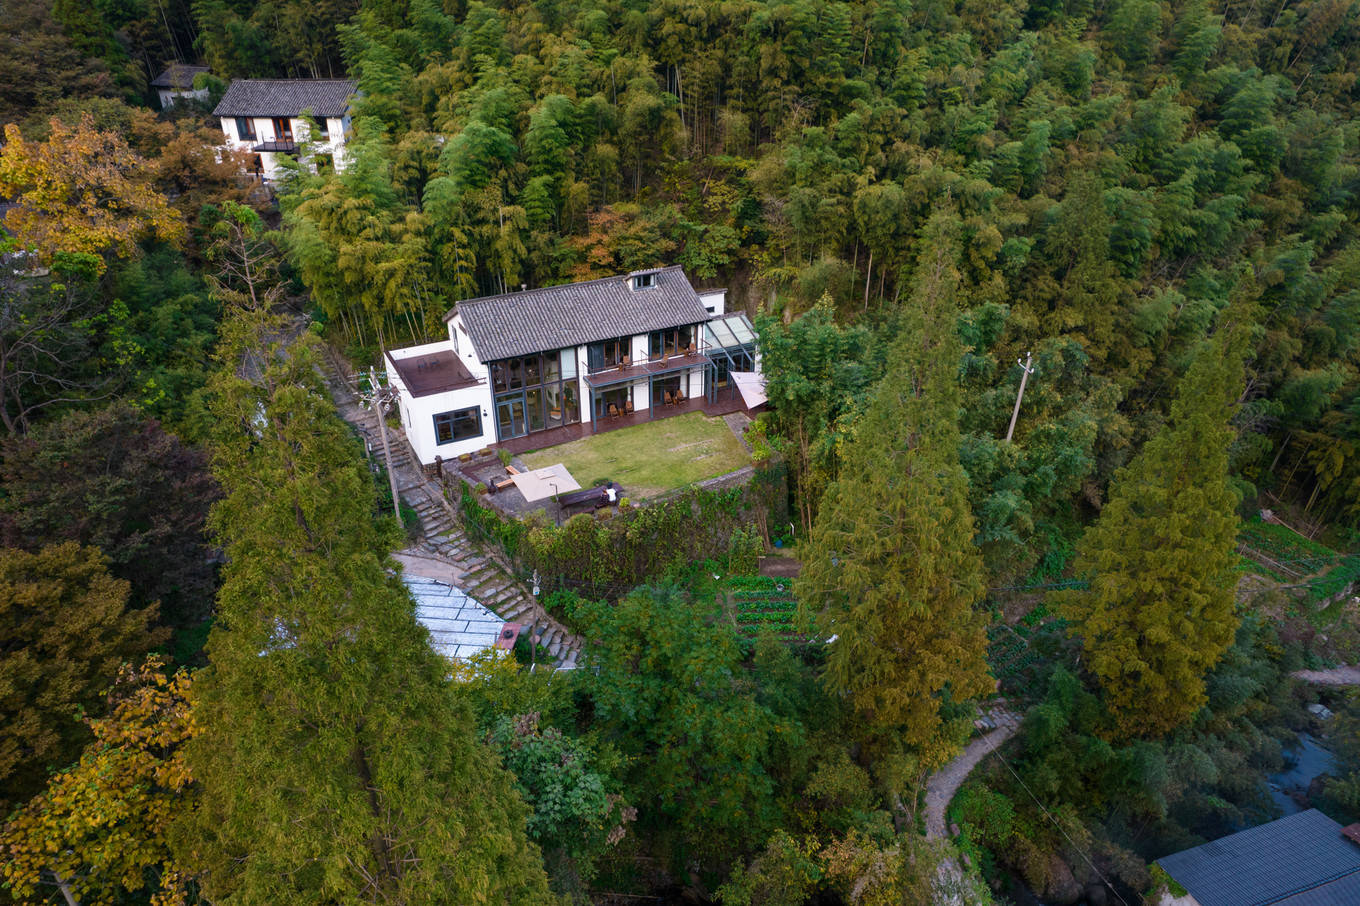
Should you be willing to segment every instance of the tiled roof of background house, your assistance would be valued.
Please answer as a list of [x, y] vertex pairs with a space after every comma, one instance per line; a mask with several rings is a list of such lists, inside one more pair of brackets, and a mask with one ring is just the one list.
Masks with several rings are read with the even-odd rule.
[[184, 90], [192, 90], [193, 80], [196, 74], [209, 72], [209, 67], [205, 66], [179, 63], [172, 63], [150, 82], [151, 87]]
[[1263, 906], [1286, 903], [1290, 906], [1326, 906], [1357, 901], [1337, 897], [1355, 888], [1360, 876], [1360, 847], [1343, 836], [1341, 826], [1314, 808], [1158, 859], [1157, 863], [1203, 906]]
[[283, 116], [294, 117], [309, 109], [315, 117], [339, 117], [344, 115], [349, 106], [349, 98], [358, 90], [355, 80], [235, 80], [213, 112], [213, 116]]
[[656, 274], [655, 286], [632, 290], [628, 277], [618, 276], [459, 302], [446, 318], [459, 314], [481, 361], [485, 362], [627, 336], [680, 325], [706, 322], [708, 313], [679, 265], [650, 272]]

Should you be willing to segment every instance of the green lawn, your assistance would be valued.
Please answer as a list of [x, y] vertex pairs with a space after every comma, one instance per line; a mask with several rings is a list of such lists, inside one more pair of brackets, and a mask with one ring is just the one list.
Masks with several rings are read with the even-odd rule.
[[749, 455], [721, 418], [708, 418], [697, 412], [681, 415], [587, 437], [581, 440], [524, 454], [520, 457], [532, 470], [562, 462], [582, 487], [590, 487], [599, 479], [611, 479], [623, 487], [623, 496], [637, 499], [651, 497], [670, 489], [730, 472], [749, 463]]

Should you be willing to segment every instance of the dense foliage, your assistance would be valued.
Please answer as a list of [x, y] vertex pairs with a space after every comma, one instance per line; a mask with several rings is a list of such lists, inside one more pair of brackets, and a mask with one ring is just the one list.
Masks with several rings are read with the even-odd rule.
[[862, 721], [864, 741], [895, 747], [905, 744], [919, 753], [923, 768], [937, 767], [952, 753], [959, 730], [941, 712], [951, 701], [979, 697], [990, 690], [982, 618], [975, 608], [983, 592], [982, 559], [973, 541], [974, 527], [967, 499], [967, 478], [960, 463], [956, 366], [960, 351], [954, 331], [957, 283], [955, 225], [944, 216], [934, 218], [922, 244], [917, 279], [883, 378], [874, 390], [848, 444], [841, 473], [825, 492], [797, 590], [821, 636], [830, 638], [826, 681], [831, 692], [845, 696]]
[[0, 644], [0, 725], [0, 777], [5, 807], [22, 801], [42, 787], [47, 771], [74, 760], [90, 732], [79, 717], [79, 709], [97, 707], [106, 683], [124, 659], [138, 657], [166, 638], [166, 631], [153, 628], [157, 605], [135, 609], [129, 606], [129, 583], [109, 575], [105, 558], [95, 549], [69, 542], [47, 546], [34, 553], [13, 549], [0, 550], [0, 612], [4, 629]]
[[[199, 878], [205, 897], [321, 903], [367, 901], [374, 897], [445, 903], [543, 903], [548, 893], [541, 858], [525, 835], [524, 805], [494, 755], [474, 738], [471, 716], [417, 621], [408, 592], [386, 568], [391, 541], [374, 521], [371, 484], [351, 439], [320, 384], [313, 344], [303, 339], [286, 351], [268, 340], [280, 326], [259, 313], [235, 315], [222, 373], [214, 381], [217, 428], [213, 467], [225, 494], [212, 512], [212, 527], [228, 558], [218, 602], [218, 620], [206, 648], [211, 663], [196, 681], [201, 734], [188, 744], [187, 764], [201, 787], [198, 807], [182, 816], [178, 856]], [[238, 362], [259, 351], [251, 377], [238, 376]]]
[[1111, 484], [1110, 497], [1098, 520], [1081, 539], [1075, 566], [1092, 576], [1090, 589], [1070, 592], [1064, 613], [1083, 642], [1089, 670], [1101, 684], [1116, 736], [1160, 735], [1187, 722], [1205, 702], [1204, 676], [1231, 644], [1238, 618], [1234, 608], [1236, 520], [1227, 466], [1233, 408], [1242, 391], [1241, 356], [1250, 323], [1241, 323], [1246, 314], [1240, 306], [1225, 312], [1214, 338], [1204, 344], [1178, 388], [1170, 419]]
[[167, 835], [176, 816], [184, 809], [192, 779], [185, 763], [183, 743], [196, 733], [190, 697], [191, 681], [186, 670], [167, 677], [161, 661], [151, 657], [137, 669], [125, 664], [110, 695], [109, 715], [89, 722], [94, 738], [74, 766], [53, 776], [44, 791], [13, 816], [3, 835], [4, 879], [16, 897], [32, 898], [49, 878], [80, 902], [118, 902], [123, 897], [149, 890], [154, 906], [184, 903], [186, 878], [174, 865]]
[[[0, 640], [0, 759], [14, 897], [42, 898], [57, 885], [90, 901], [138, 899], [549, 901], [618, 894], [743, 903], [920, 903], [974, 879], [918, 833], [920, 780], [963, 739], [992, 670], [1024, 722], [1019, 738], [954, 800], [965, 853], [993, 882], [1013, 876], [1051, 900], [1146, 889], [1146, 860], [1269, 817], [1260, 782], [1302, 722], [1290, 673], [1307, 657], [1354, 657], [1347, 599], [1360, 506], [1360, 81], [1358, 0], [1109, 0], [635, 0], [159, 0], [153, 3], [13, 0], [0, 23], [0, 425], [0, 567], [7, 638]], [[531, 574], [605, 600], [554, 599], [588, 643], [574, 678], [521, 671], [507, 658], [450, 667], [431, 654], [386, 556], [399, 537], [375, 511], [370, 482], [314, 373], [316, 332], [368, 363], [376, 349], [439, 336], [443, 313], [461, 298], [675, 263], [756, 319], [771, 408], [753, 433], [775, 462], [754, 487], [552, 526], [497, 521], [469, 494], [464, 519]], [[268, 189], [247, 181], [201, 101], [154, 113], [147, 83], [169, 59], [209, 63], [212, 99], [230, 77], [354, 77], [360, 85], [343, 173], [299, 163]], [[219, 559], [202, 538], [203, 509], [218, 495], [196, 444], [212, 444], [225, 495], [214, 521], [228, 566], [190, 724], [182, 682], [143, 668], [141, 693], [106, 698], [122, 664], [164, 640], [153, 619], [205, 630]], [[760, 612], [757, 585], [706, 577], [753, 570], [759, 547], [775, 537], [796, 540], [804, 624], [790, 632], [787, 595]], [[1340, 817], [1359, 818], [1354, 705], [1335, 699], [1337, 774], [1318, 800]], [[278, 312], [309, 311], [314, 330], [277, 322], [267, 336], [220, 325], [221, 311]], [[1244, 540], [1272, 554], [1234, 598], [1239, 517], [1269, 507]], [[1251, 597], [1254, 582], [1298, 584], [1298, 594]]]

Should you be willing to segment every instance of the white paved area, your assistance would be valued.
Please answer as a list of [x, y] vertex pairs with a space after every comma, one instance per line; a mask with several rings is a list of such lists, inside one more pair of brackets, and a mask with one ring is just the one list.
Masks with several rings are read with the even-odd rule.
[[434, 649], [449, 658], [466, 658], [480, 650], [494, 647], [505, 621], [458, 589], [445, 583], [414, 576], [405, 576], [403, 580], [415, 599], [417, 619], [429, 630]]

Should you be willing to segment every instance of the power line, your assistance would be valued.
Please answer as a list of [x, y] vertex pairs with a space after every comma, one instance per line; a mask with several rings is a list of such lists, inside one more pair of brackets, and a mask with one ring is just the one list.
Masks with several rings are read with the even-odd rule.
[[989, 737], [983, 736], [984, 741], [992, 754], [996, 756], [1044, 814], [1060, 832], [1072, 847], [1083, 859], [1097, 876], [1124, 906], [1128, 904], [1110, 882], [1096, 866], [1083, 848], [1076, 843], [1058, 821], [1046, 808], [1004, 757], [991, 742]]

